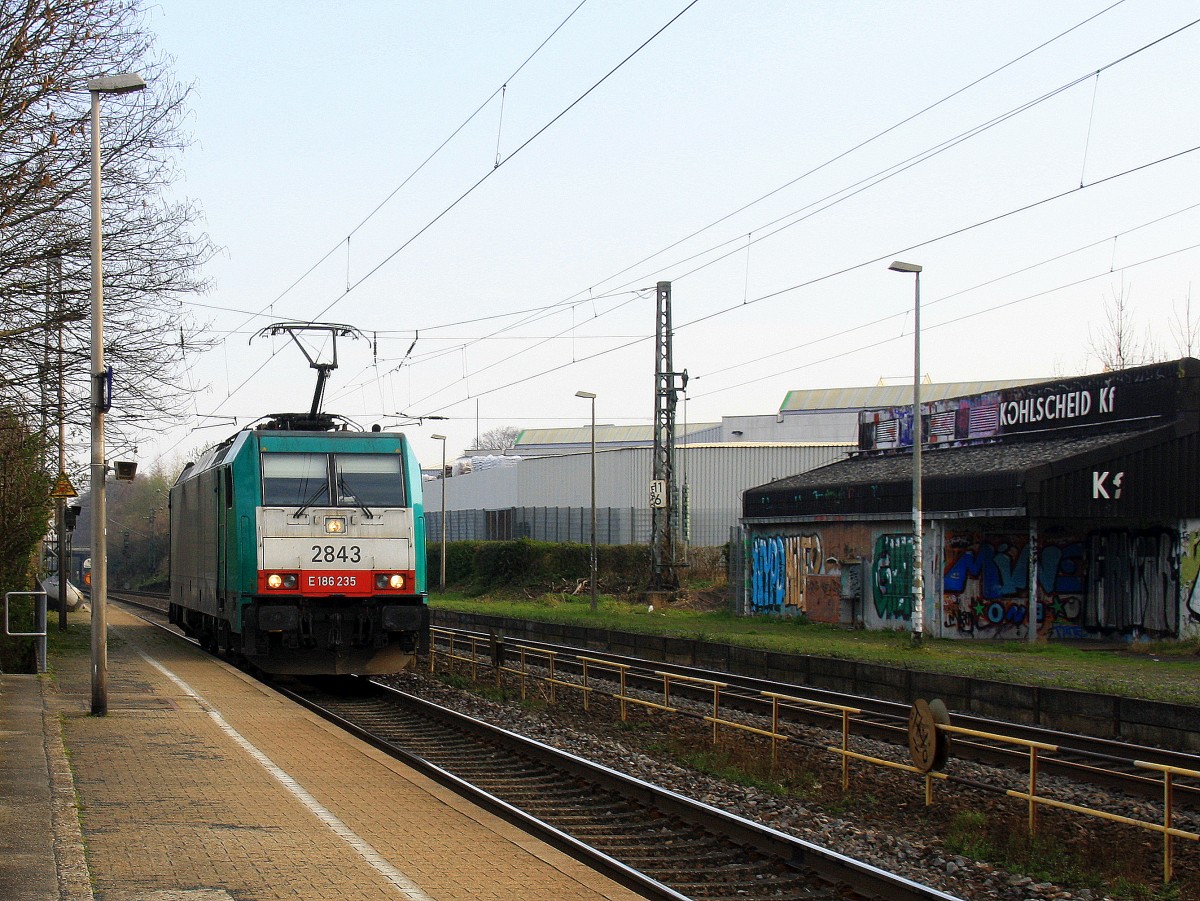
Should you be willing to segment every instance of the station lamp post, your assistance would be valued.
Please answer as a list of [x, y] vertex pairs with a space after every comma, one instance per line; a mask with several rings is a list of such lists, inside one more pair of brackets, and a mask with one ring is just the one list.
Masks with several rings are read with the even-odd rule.
[[440, 441], [442, 446], [442, 457], [440, 486], [441, 490], [441, 531], [440, 554], [440, 569], [439, 590], [444, 594], [446, 585], [446, 560], [447, 556], [446, 539], [447, 534], [446, 519], [446, 435], [432, 434], [431, 438]]
[[581, 398], [589, 400], [591, 405], [591, 537], [590, 564], [590, 610], [594, 613], [597, 609], [597, 528], [596, 505], [596, 431], [595, 408], [596, 394], [584, 391], [577, 391], [575, 396]]
[[128, 73], [88, 79], [87, 86], [91, 99], [91, 402], [91, 455], [90, 459], [91, 531], [91, 609], [92, 715], [107, 714], [107, 625], [106, 620], [107, 572], [104, 415], [108, 408], [108, 386], [104, 367], [103, 327], [102, 209], [100, 187], [101, 160], [100, 153], [100, 95], [128, 93], [145, 89], [146, 83], [139, 75]]
[[913, 495], [913, 607], [912, 644], [918, 646], [922, 643], [923, 635], [924, 606], [922, 492], [921, 458], [923, 435], [921, 416], [920, 381], [920, 275], [923, 266], [894, 260], [888, 268], [892, 271], [913, 274], [915, 282], [914, 323], [914, 369], [912, 415], [913, 466], [912, 473]]

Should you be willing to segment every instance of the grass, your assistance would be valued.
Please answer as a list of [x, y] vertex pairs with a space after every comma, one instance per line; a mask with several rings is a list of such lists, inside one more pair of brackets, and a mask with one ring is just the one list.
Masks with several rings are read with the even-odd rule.
[[1080, 643], [930, 639], [914, 649], [907, 632], [865, 631], [799, 621], [791, 618], [735, 616], [725, 610], [704, 610], [670, 603], [650, 608], [647, 604], [602, 594], [596, 613], [590, 611], [588, 597], [557, 593], [528, 596], [512, 594], [477, 597], [451, 592], [430, 598], [434, 609], [559, 623], [568, 625], [672, 636], [789, 653], [855, 660], [876, 664], [1003, 681], [1107, 693], [1200, 706], [1200, 639], [1112, 648]]

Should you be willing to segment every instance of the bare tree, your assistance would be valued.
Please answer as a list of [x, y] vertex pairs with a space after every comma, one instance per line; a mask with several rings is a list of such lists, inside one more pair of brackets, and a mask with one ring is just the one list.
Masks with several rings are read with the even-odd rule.
[[1100, 362], [1105, 371], [1116, 371], [1161, 360], [1161, 355], [1152, 340], [1149, 328], [1139, 330], [1135, 323], [1132, 304], [1126, 288], [1122, 286], [1120, 291], [1114, 291], [1110, 299], [1105, 305], [1105, 321], [1098, 334], [1093, 334], [1089, 327], [1089, 350]]
[[67, 420], [75, 435], [86, 433], [90, 387], [90, 96], [85, 85], [92, 76], [137, 71], [148, 83], [147, 91], [106, 99], [101, 105], [105, 283], [105, 356], [114, 371], [114, 408], [109, 423], [110, 443], [119, 448], [139, 431], [177, 420], [183, 407], [180, 372], [187, 353], [202, 346], [196, 326], [182, 311], [180, 297], [206, 289], [199, 269], [214, 253], [195, 206], [168, 193], [176, 177], [177, 151], [187, 142], [182, 127], [187, 89], [173, 80], [168, 61], [156, 53], [138, 0], [0, 0], [0, 315], [7, 353], [0, 385], [26, 419], [43, 430], [56, 421], [60, 343]]
[[1185, 357], [1194, 357], [1200, 350], [1200, 311], [1192, 311], [1190, 285], [1188, 294], [1183, 303], [1182, 314], [1177, 304], [1172, 306], [1174, 315], [1169, 323], [1178, 353]]
[[507, 450], [515, 446], [516, 442], [522, 431], [520, 428], [511, 426], [499, 426], [483, 432], [478, 439], [478, 450], [489, 450], [502, 451]]

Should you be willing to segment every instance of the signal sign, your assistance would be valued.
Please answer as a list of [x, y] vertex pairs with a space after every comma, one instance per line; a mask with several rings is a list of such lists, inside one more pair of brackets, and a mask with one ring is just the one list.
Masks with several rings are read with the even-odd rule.
[[649, 495], [650, 507], [657, 509], [664, 509], [668, 507], [667, 496], [667, 480], [659, 479], [655, 479], [650, 481]]
[[55, 499], [62, 498], [73, 498], [78, 496], [78, 492], [69, 479], [64, 473], [60, 473], [55, 484], [50, 496]]

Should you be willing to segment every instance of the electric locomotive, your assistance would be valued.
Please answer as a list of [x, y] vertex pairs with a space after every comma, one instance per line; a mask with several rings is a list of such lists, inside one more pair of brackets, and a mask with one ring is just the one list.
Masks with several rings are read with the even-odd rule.
[[283, 674], [380, 674], [400, 671], [427, 647], [429, 623], [426, 586], [424, 518], [419, 463], [403, 433], [350, 431], [337, 416], [318, 412], [324, 377], [336, 362], [322, 371], [311, 412], [304, 414], [276, 414], [260, 426], [243, 429], [186, 466], [171, 490], [170, 620], [216, 653], [239, 655], [262, 671]]

